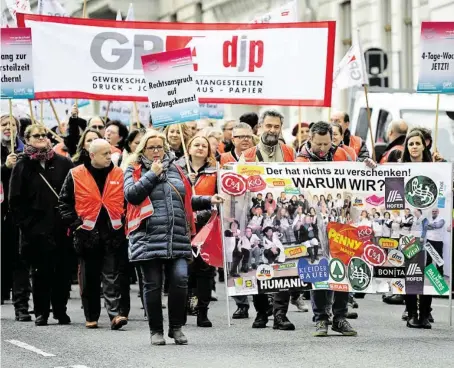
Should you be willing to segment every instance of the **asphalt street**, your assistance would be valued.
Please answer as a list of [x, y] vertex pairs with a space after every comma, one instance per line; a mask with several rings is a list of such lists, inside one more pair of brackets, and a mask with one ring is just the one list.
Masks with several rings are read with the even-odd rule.
[[[224, 284], [218, 284], [219, 301], [212, 303], [209, 315], [215, 327], [206, 329], [198, 328], [194, 317], [188, 317], [188, 325], [183, 329], [189, 340], [189, 346], [177, 346], [168, 337], [166, 346], [151, 346], [147, 323], [144, 319], [137, 293], [137, 285], [132, 286], [132, 307], [129, 324], [120, 331], [111, 331], [107, 315], [104, 310], [100, 320], [100, 328], [96, 330], [86, 330], [77, 286], [73, 286], [68, 312], [73, 322], [70, 326], [59, 326], [53, 319], [48, 327], [37, 327], [32, 323], [15, 323], [13, 306], [9, 302], [1, 307], [1, 368], [127, 368], [217, 367], [321, 367], [325, 368], [406, 367], [453, 367], [454, 327], [449, 327], [449, 308], [447, 299], [434, 299], [434, 322], [432, 330], [414, 330], [407, 328], [401, 318], [403, 306], [390, 306], [382, 303], [380, 295], [367, 295], [365, 300], [359, 300], [359, 318], [351, 323], [358, 331], [358, 337], [342, 337], [332, 331], [327, 338], [313, 338], [314, 325], [311, 320], [312, 313], [299, 313], [294, 306], [290, 306], [289, 318], [296, 326], [296, 331], [277, 331], [272, 329], [272, 320], [266, 330], [253, 330], [251, 326], [255, 313], [252, 308], [249, 319], [233, 321], [231, 328], [227, 326], [225, 292], [219, 288]], [[231, 301], [230, 306], [233, 313], [235, 305]]]

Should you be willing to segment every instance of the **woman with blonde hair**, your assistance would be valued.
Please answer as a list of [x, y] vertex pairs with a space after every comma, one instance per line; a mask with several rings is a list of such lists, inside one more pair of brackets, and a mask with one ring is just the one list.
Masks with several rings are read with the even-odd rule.
[[[166, 127], [163, 132], [169, 145], [170, 151], [174, 153], [174, 154], [177, 159], [181, 158], [184, 154], [183, 144], [187, 145], [188, 142], [191, 138], [188, 126], [184, 124], [172, 124]], [[181, 126], [181, 130], [183, 135], [183, 143], [181, 139], [180, 129], [179, 125]]]
[[[215, 196], [217, 192], [217, 181], [216, 162], [208, 138], [203, 136], [195, 136], [188, 144], [189, 163], [190, 167], [190, 173], [188, 173], [186, 162], [183, 158], [178, 161], [181, 167], [190, 177], [193, 189], [196, 195], [200, 195]], [[197, 313], [197, 325], [200, 327], [212, 327], [212, 324], [207, 315], [211, 298], [211, 294], [214, 284], [214, 279], [216, 272], [215, 268], [209, 265], [198, 255], [191, 264], [190, 281], [190, 286], [195, 287], [195, 294], [198, 300], [196, 309]], [[211, 210], [199, 211], [195, 213], [196, 231], [199, 232], [207, 223], [211, 216]], [[199, 250], [194, 250], [197, 255]]]
[[144, 283], [143, 297], [150, 328], [152, 345], [165, 345], [161, 297], [163, 265], [170, 280], [168, 300], [169, 324], [169, 337], [174, 338], [176, 344], [187, 344], [188, 340], [181, 329], [185, 322], [188, 270], [188, 261], [192, 259], [191, 244], [191, 237], [195, 232], [194, 220], [191, 215], [194, 210], [210, 209], [212, 204], [222, 203], [222, 198], [215, 196], [193, 196], [190, 182], [179, 166], [175, 165], [173, 156], [169, 154], [170, 149], [163, 134], [150, 129], [142, 138], [134, 153], [128, 159], [128, 166], [125, 173], [124, 191], [127, 202], [127, 234], [129, 238], [129, 260], [140, 265]]

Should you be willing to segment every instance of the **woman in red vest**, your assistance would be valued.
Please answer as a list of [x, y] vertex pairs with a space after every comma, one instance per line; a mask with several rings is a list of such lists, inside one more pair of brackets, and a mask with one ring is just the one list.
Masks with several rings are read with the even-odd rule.
[[[206, 137], [200, 136], [195, 136], [188, 144], [189, 163], [191, 173], [189, 174], [195, 195], [201, 195], [214, 196], [217, 192], [217, 181], [216, 162], [211, 147], [210, 143]], [[200, 327], [212, 327], [212, 323], [207, 316], [208, 307], [211, 299], [211, 293], [213, 286], [216, 269], [208, 264], [198, 255], [191, 264], [190, 273], [190, 285], [195, 286], [195, 294], [198, 300], [197, 307], [197, 325]], [[195, 215], [196, 231], [200, 231], [207, 222], [211, 216], [211, 211], [198, 211]], [[178, 161], [185, 173], [187, 173], [187, 167], [186, 162], [183, 158]]]
[[188, 341], [181, 329], [185, 322], [188, 275], [188, 261], [192, 259], [191, 236], [195, 235], [195, 226], [192, 214], [194, 210], [210, 209], [212, 204], [222, 203], [220, 196], [193, 196], [190, 182], [179, 166], [175, 164], [164, 135], [151, 129], [142, 139], [135, 152], [128, 159], [129, 164], [125, 174], [124, 192], [127, 203], [127, 234], [129, 238], [129, 260], [140, 265], [144, 282], [144, 302], [147, 313], [153, 345], [166, 345], [163, 334], [162, 295], [163, 266], [170, 278], [168, 302], [169, 320], [169, 337], [174, 338], [176, 344], [187, 344]]

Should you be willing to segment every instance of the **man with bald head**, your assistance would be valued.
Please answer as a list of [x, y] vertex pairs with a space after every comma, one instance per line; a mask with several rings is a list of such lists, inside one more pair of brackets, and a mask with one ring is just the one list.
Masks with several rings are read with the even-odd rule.
[[90, 160], [71, 170], [66, 179], [60, 194], [59, 203], [59, 210], [63, 219], [73, 233], [74, 237], [74, 247], [80, 258], [80, 265], [81, 277], [80, 284], [82, 301], [87, 328], [96, 328], [101, 310], [100, 297], [100, 278], [102, 274], [102, 285], [106, 309], [111, 321], [111, 330], [117, 330], [128, 323], [126, 316], [130, 310], [124, 311], [125, 304], [121, 302], [121, 278], [119, 266], [123, 263], [124, 249], [126, 245], [123, 224], [124, 204], [123, 181], [123, 171], [119, 168], [114, 166], [111, 159], [111, 148], [109, 143], [103, 139], [95, 139], [89, 147]]
[[364, 161], [370, 157], [367, 147], [364, 140], [360, 137], [352, 135], [349, 129], [349, 115], [345, 112], [336, 112], [331, 115], [331, 123], [339, 123], [344, 131], [344, 136], [343, 141], [344, 145], [348, 146], [355, 150], [357, 158], [357, 161]]
[[396, 120], [391, 122], [388, 128], [387, 135], [388, 141], [388, 145], [385, 151], [382, 155], [377, 161], [381, 164], [389, 162], [398, 162], [401, 157], [404, 150], [404, 144], [408, 129], [408, 126], [406, 122], [402, 120]]

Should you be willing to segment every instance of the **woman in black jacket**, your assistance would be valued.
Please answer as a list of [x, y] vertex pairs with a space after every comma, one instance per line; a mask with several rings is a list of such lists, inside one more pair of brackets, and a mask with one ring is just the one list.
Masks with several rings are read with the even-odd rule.
[[70, 319], [66, 313], [66, 306], [68, 298], [68, 290], [70, 286], [70, 269], [68, 265], [68, 250], [69, 244], [65, 229], [57, 210], [58, 202], [58, 194], [69, 171], [74, 166], [69, 159], [55, 153], [52, 149], [45, 127], [37, 124], [28, 126], [25, 132], [26, 145], [12, 172], [9, 198], [11, 210], [15, 221], [18, 225], [20, 230], [20, 250], [22, 255], [31, 262], [32, 270], [32, 289], [35, 313], [36, 317], [35, 324], [39, 326], [47, 325], [50, 312], [50, 305], [52, 301], [53, 314], [60, 324], [70, 324]]
[[142, 139], [134, 154], [130, 156], [124, 184], [125, 197], [128, 203], [127, 214], [127, 221], [129, 237], [129, 256], [131, 261], [140, 263], [144, 280], [144, 302], [147, 312], [153, 345], [165, 345], [163, 333], [163, 322], [161, 297], [163, 265], [170, 279], [168, 302], [169, 316], [169, 337], [174, 338], [176, 344], [187, 344], [187, 339], [181, 330], [185, 317], [188, 274], [188, 261], [192, 259], [192, 255], [190, 238], [195, 229], [191, 216], [193, 210], [209, 209], [212, 204], [222, 203], [222, 199], [217, 196], [192, 196], [190, 181], [174, 163], [174, 158], [169, 156], [169, 149], [164, 135], [156, 131], [149, 131]]

